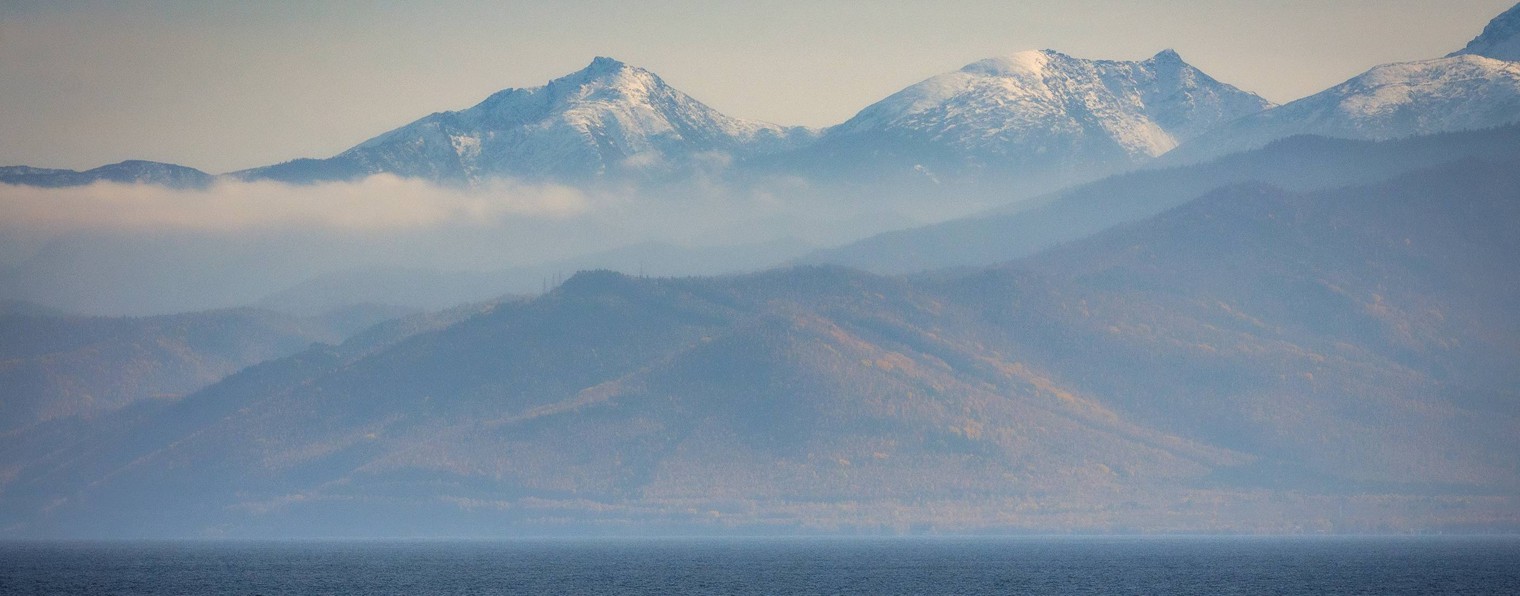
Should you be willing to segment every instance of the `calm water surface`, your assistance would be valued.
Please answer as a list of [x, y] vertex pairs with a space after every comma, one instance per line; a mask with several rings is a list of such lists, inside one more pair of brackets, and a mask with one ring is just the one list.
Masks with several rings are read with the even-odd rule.
[[836, 539], [548, 540], [489, 542], [157, 542], [0, 544], [0, 594], [21, 594], [805, 594], [1520, 594], [1520, 538], [1022, 538], [1018, 539]]

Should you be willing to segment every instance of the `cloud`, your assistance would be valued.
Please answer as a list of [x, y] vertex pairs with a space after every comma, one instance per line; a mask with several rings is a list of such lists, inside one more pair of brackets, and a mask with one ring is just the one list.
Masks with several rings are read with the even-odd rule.
[[[744, 270], [782, 262], [814, 246], [830, 245], [913, 223], [896, 214], [903, 201], [812, 187], [801, 179], [753, 177], [738, 182], [701, 172], [689, 177], [641, 185], [621, 176], [577, 188], [498, 179], [474, 188], [444, 187], [382, 174], [358, 182], [297, 186], [274, 182], [222, 181], [204, 190], [175, 190], [157, 186], [109, 183], [54, 189], [0, 185], [0, 299], [28, 300], [79, 313], [148, 315], [251, 304], [292, 287], [332, 288], [301, 304], [338, 305], [346, 301], [387, 303], [405, 296], [432, 305], [482, 298], [483, 294], [538, 291], [546, 278], [590, 267], [684, 275]], [[332, 279], [375, 279], [376, 283], [304, 284]], [[943, 218], [952, 204], [938, 199], [927, 205]]]
[[44, 188], [0, 184], [0, 223], [36, 232], [57, 232], [87, 230], [157, 230], [232, 231], [302, 227], [363, 231], [381, 231], [434, 228], [448, 225], [487, 226], [509, 219], [570, 217], [589, 211], [587, 196], [573, 188], [556, 185], [533, 185], [501, 180], [479, 188], [463, 189], [445, 188], [422, 181], [381, 174], [352, 182], [297, 186], [268, 181], [221, 181], [204, 190], [180, 190], [151, 185], [102, 182], [80, 187]]

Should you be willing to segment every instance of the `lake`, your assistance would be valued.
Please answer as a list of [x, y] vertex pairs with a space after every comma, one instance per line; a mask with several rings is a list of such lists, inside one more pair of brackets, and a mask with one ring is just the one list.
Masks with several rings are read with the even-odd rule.
[[0, 544], [0, 594], [16, 594], [728, 594], [1520, 594], [1520, 538], [1490, 537], [1219, 538], [1185, 537], [1032, 537], [1028, 538], [899, 538], [865, 539], [789, 538], [713, 539], [547, 539], [488, 541], [44, 542]]

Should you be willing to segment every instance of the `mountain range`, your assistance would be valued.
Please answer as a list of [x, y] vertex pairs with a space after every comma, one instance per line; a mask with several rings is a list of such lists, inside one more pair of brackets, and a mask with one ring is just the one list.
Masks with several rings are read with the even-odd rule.
[[[670, 86], [650, 71], [601, 56], [585, 68], [536, 88], [503, 90], [466, 110], [435, 113], [326, 159], [303, 159], [227, 174], [234, 179], [306, 183], [356, 179], [381, 172], [446, 184], [476, 184], [493, 177], [584, 183], [606, 178], [663, 179], [733, 160], [753, 161], [760, 172], [803, 173], [820, 180], [862, 180], [881, 175], [947, 181], [1059, 174], [1054, 180], [1089, 178], [1155, 157], [1203, 131], [1271, 106], [1266, 100], [1217, 81], [1186, 63], [1170, 49], [1142, 62], [1084, 60], [1047, 50], [979, 61], [960, 70], [930, 78], [867, 107], [845, 123], [823, 130], [780, 126], [725, 116]], [[0, 172], [0, 180], [18, 184], [77, 184], [95, 180], [122, 181], [103, 172], [47, 171], [48, 179], [19, 167]], [[146, 172], [133, 180], [182, 186], [190, 183], [146, 174], [162, 164], [126, 162]]]
[[1207, 76], [1169, 49], [1141, 62], [1078, 59], [1049, 49], [978, 61], [959, 70], [929, 78], [877, 102], [844, 123], [826, 130], [817, 142], [801, 150], [771, 158], [786, 171], [799, 171], [819, 180], [887, 179], [939, 183], [982, 180], [1041, 187], [1088, 178], [1145, 162], [1216, 126], [1270, 107], [1272, 103]]
[[[659, 185], [720, 173], [741, 184], [794, 175], [837, 188], [887, 189], [937, 206], [934, 189], [995, 189], [1016, 200], [967, 217], [867, 238], [762, 270], [741, 251], [695, 265], [706, 277], [654, 276], [588, 269], [528, 292], [423, 313], [374, 305], [332, 310], [340, 296], [392, 296], [439, 286], [475, 301], [497, 279], [406, 271], [327, 277], [269, 296], [267, 305], [302, 314], [240, 309], [141, 318], [72, 316], [49, 305], [0, 303], [0, 538], [489, 537], [547, 535], [1031, 533], [1487, 533], [1520, 531], [1520, 149], [1520, 107], [1513, 104], [1520, 5], [1497, 18], [1464, 49], [1444, 58], [1381, 66], [1327, 91], [1280, 106], [1210, 78], [1168, 50], [1139, 62], [1087, 61], [1047, 50], [988, 60], [916, 84], [830, 129], [788, 128], [727, 118], [667, 86], [654, 74], [607, 58], [540, 88], [502, 91], [470, 109], [431, 115], [327, 159], [301, 160], [227, 175], [300, 184], [388, 173], [467, 188], [497, 175], [594, 187], [612, 181]], [[189, 185], [217, 183], [161, 163], [106, 169], [114, 180]], [[26, 184], [87, 184], [84, 174], [13, 167], [0, 172]], [[626, 255], [672, 255], [672, 248], [652, 243]]]
[[[1514, 7], [1494, 19], [1473, 42], [1448, 57], [1379, 66], [1325, 91], [1279, 106], [1208, 76], [1169, 50], [1139, 62], [1078, 59], [1047, 49], [976, 61], [959, 70], [929, 78], [869, 106], [844, 123], [821, 130], [776, 125], [730, 117], [673, 88], [647, 70], [600, 56], [584, 69], [535, 88], [502, 90], [469, 109], [432, 114], [325, 159], [303, 159], [226, 174], [234, 179], [267, 179], [298, 183], [354, 179], [382, 172], [458, 186], [498, 177], [586, 184], [601, 180], [668, 181], [738, 163], [737, 179], [767, 174], [800, 175], [826, 183], [906, 182], [926, 187], [979, 181], [1015, 187], [1006, 194], [1022, 197], [1155, 161], [1162, 164], [1203, 161], [1299, 134], [1361, 139], [1383, 139], [1498, 126], [1520, 120], [1519, 15]], [[0, 183], [52, 186], [82, 184], [102, 180], [203, 187], [212, 177], [196, 170], [151, 162], [125, 162], [84, 172], [18, 167], [0, 168]]]
[[172, 164], [138, 160], [129, 160], [83, 171], [15, 166], [0, 167], [0, 183], [42, 187], [57, 187], [80, 186], [102, 181], [129, 184], [147, 184], [178, 188], [204, 188], [210, 186], [216, 177], [196, 169]]
[[582, 70], [532, 89], [507, 89], [464, 111], [436, 113], [367, 141], [326, 160], [301, 160], [232, 174], [242, 179], [271, 179], [302, 183], [324, 180], [351, 179], [382, 172], [446, 183], [469, 183], [493, 176], [581, 181], [619, 174], [652, 175], [698, 166], [701, 156], [714, 153], [740, 157], [784, 150], [810, 141], [818, 133], [802, 127], [786, 127], [728, 117], [671, 87], [652, 72], [600, 56]]
[[178, 401], [138, 403], [94, 420], [66, 418], [4, 435], [0, 525], [16, 536], [165, 535], [457, 535], [665, 528], [675, 531], [937, 531], [998, 530], [1363, 532], [1518, 527], [1518, 379], [1520, 274], [1512, 259], [1520, 247], [1520, 162], [1466, 162], [1416, 171], [1383, 183], [1302, 194], [1256, 183], [1221, 188], [1150, 219], [998, 267], [911, 277], [883, 277], [835, 267], [801, 267], [725, 278], [643, 279], [610, 272], [582, 272], [540, 298], [499, 303], [462, 320], [383, 342], [321, 347], [256, 366]]

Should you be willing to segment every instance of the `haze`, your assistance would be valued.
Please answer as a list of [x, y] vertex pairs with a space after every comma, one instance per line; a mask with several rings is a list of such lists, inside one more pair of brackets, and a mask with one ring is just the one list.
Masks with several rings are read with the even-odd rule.
[[[1520, 4], [1429, 2], [1152, 3], [899, 4], [574, 6], [209, 3], [4, 3], [0, 43], [0, 415], [0, 547], [6, 540], [440, 538], [727, 535], [1436, 534], [1520, 532], [1520, 27]], [[1484, 575], [1456, 561], [1441, 573]], [[1281, 577], [1304, 576], [1295, 554]]]

